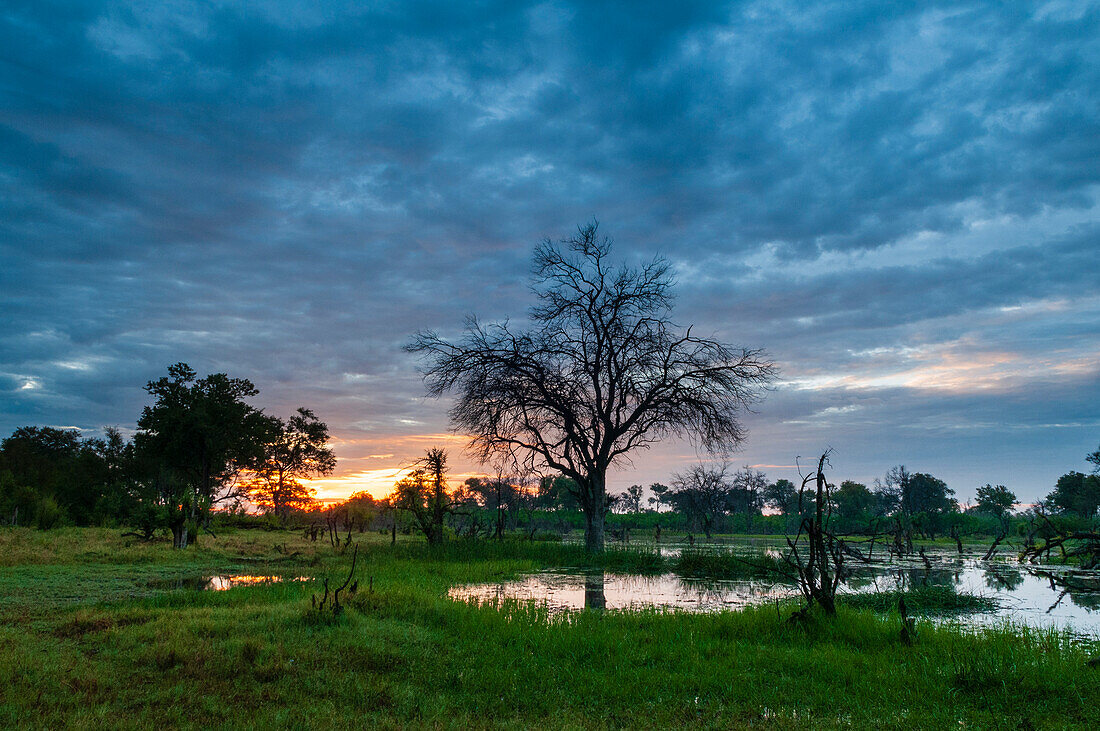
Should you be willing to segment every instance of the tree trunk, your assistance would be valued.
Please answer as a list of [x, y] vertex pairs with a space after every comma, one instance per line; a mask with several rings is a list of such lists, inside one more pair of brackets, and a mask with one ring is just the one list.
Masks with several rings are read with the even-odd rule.
[[606, 469], [600, 470], [592, 470], [589, 475], [587, 484], [580, 485], [581, 506], [585, 515], [585, 541], [586, 551], [590, 554], [603, 553], [605, 546], [605, 539], [604, 520], [607, 508], [606, 489]]
[[188, 545], [188, 526], [186, 520], [182, 524], [174, 525], [172, 527], [173, 539], [173, 547], [177, 549], [186, 549]]
[[591, 554], [596, 554], [604, 552], [604, 517], [601, 510], [586, 510], [585, 544], [587, 552]]

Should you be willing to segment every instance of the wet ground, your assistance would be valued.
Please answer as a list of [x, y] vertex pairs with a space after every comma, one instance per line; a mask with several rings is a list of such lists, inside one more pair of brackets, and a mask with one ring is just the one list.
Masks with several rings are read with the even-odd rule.
[[[1006, 620], [1042, 627], [1053, 627], [1092, 637], [1100, 637], [1100, 571], [1016, 563], [1014, 557], [1004, 555], [985, 561], [978, 552], [961, 554], [938, 549], [926, 551], [931, 569], [918, 557], [914, 560], [882, 560], [854, 571], [842, 591], [851, 593], [892, 591], [936, 585], [995, 600], [996, 610], [954, 614], [950, 619], [968, 625], [997, 623]], [[456, 600], [486, 602], [513, 600], [543, 603], [552, 611], [592, 608], [622, 609], [652, 607], [707, 612], [798, 598], [798, 588], [783, 580], [712, 580], [683, 577], [673, 573], [650, 576], [559, 570], [530, 574], [511, 581], [454, 587], [449, 595]], [[763, 546], [742, 544], [737, 550], [759, 552]], [[674, 554], [683, 547], [662, 547], [663, 554]], [[706, 546], [696, 545], [694, 550], [706, 550]]]

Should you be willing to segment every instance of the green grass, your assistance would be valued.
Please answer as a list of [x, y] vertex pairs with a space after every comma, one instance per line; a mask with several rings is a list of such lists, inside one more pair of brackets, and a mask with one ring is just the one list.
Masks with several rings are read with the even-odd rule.
[[898, 610], [899, 599], [904, 598], [909, 614], [937, 616], [954, 614], [995, 611], [999, 606], [993, 598], [957, 591], [954, 587], [931, 585], [910, 589], [903, 592], [890, 591], [844, 594], [838, 601], [853, 609], [869, 609], [879, 612], [893, 612]]
[[763, 552], [747, 555], [731, 549], [705, 550], [699, 549], [685, 549], [671, 561], [671, 567], [682, 576], [716, 579], [766, 578], [774, 580], [790, 579], [794, 572], [779, 556]]
[[[837, 617], [793, 624], [778, 617], [774, 607], [707, 615], [653, 611], [550, 615], [544, 608], [508, 602], [495, 609], [450, 601], [445, 594], [453, 584], [491, 581], [550, 566], [591, 565], [568, 545], [532, 543], [460, 543], [433, 550], [412, 539], [391, 548], [379, 535], [360, 535], [360, 589], [339, 618], [317, 622], [309, 601], [319, 582], [258, 585], [222, 592], [160, 591], [148, 588], [151, 579], [245, 569], [249, 573], [343, 577], [350, 558], [289, 533], [238, 532], [202, 539], [197, 551], [173, 552], [166, 543], [125, 546], [117, 532], [69, 529], [50, 533], [0, 530], [0, 727], [227, 727], [244, 728], [571, 727], [960, 728], [1094, 728], [1100, 725], [1100, 670], [1085, 666], [1092, 649], [1059, 633], [1006, 626], [970, 631], [918, 621], [918, 639], [912, 648], [900, 643], [898, 617], [842, 606]], [[623, 568], [650, 565], [653, 559], [614, 551], [596, 563]]]

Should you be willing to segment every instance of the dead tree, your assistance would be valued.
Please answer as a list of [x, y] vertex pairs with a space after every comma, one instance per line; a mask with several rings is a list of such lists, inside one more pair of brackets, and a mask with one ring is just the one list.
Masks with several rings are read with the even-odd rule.
[[333, 617], [337, 616], [342, 613], [343, 609], [340, 603], [340, 593], [345, 590], [350, 594], [354, 594], [358, 587], [358, 582], [352, 582], [356, 567], [358, 548], [358, 543], [354, 549], [352, 561], [348, 576], [343, 583], [332, 592], [332, 603], [329, 605], [330, 590], [328, 578], [323, 578], [324, 593], [319, 603], [315, 595], [311, 596], [313, 608], [319, 613], [324, 615], [327, 605]]
[[[1084, 531], [1063, 529], [1053, 523], [1045, 513], [1039, 512], [1035, 519], [1039, 525], [1033, 527], [1027, 543], [1019, 556], [1019, 562], [1037, 563], [1041, 559], [1049, 560], [1051, 552], [1057, 549], [1064, 563], [1074, 559], [1083, 569], [1090, 569], [1100, 565], [1100, 532], [1089, 530]], [[1032, 536], [1041, 530], [1045, 534], [1036, 541]]]
[[536, 248], [533, 288], [538, 300], [528, 315], [531, 328], [519, 332], [507, 323], [484, 325], [470, 318], [464, 339], [454, 344], [429, 331], [418, 333], [406, 348], [425, 357], [423, 372], [430, 396], [457, 395], [450, 414], [453, 427], [472, 436], [471, 453], [487, 463], [504, 454], [520, 454], [528, 471], [552, 470], [572, 479], [585, 519], [585, 548], [591, 553], [603, 552], [608, 470], [668, 436], [692, 437], [709, 453], [728, 454], [746, 439], [741, 417], [745, 410], [764, 396], [777, 371], [761, 350], [738, 348], [682, 330], [671, 319], [673, 281], [670, 262], [657, 258], [637, 269], [611, 263], [611, 241], [599, 236], [594, 221], [557, 246], [547, 241]]
[[1007, 536], [1007, 528], [1002, 527], [1002, 531], [994, 540], [985, 554], [982, 559], [984, 562], [990, 560], [996, 552], [998, 546]]
[[790, 550], [786, 558], [787, 563], [797, 572], [798, 584], [806, 603], [802, 615], [816, 603], [828, 614], [835, 614], [835, 595], [844, 575], [844, 558], [846, 554], [842, 541], [829, 531], [831, 513], [830, 486], [827, 482], [823, 471], [832, 450], [828, 450], [820, 456], [816, 472], [804, 476], [799, 493], [799, 513], [803, 514], [803, 507], [808, 484], [814, 483], [815, 500], [814, 513], [802, 518], [796, 536], [786, 538]]
[[958, 525], [952, 524], [950, 535], [955, 541], [957, 545], [957, 550], [960, 555], [964, 553], [964, 549]]

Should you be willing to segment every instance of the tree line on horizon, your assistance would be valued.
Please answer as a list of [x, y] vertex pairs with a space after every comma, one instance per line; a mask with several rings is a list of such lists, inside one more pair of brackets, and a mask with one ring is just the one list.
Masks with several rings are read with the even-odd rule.
[[[144, 409], [134, 439], [126, 441], [117, 429], [108, 428], [104, 437], [83, 438], [78, 430], [23, 426], [0, 442], [0, 513], [5, 524], [51, 528], [64, 525], [126, 526], [148, 540], [161, 530], [171, 534], [174, 546], [185, 547], [217, 511], [243, 518], [245, 499], [280, 527], [331, 522], [347, 529], [388, 528], [422, 532], [430, 543], [442, 542], [446, 536], [504, 537], [518, 532], [531, 536], [583, 527], [583, 512], [574, 480], [562, 475], [523, 478], [504, 474], [472, 478], [452, 487], [446, 476], [446, 452], [431, 449], [383, 500], [361, 491], [336, 504], [322, 507], [301, 479], [330, 473], [335, 465], [326, 427], [308, 408], [283, 421], [244, 404], [243, 398], [257, 393], [250, 382], [217, 374], [201, 379], [183, 363], [170, 367], [169, 376], [146, 385], [157, 403]], [[734, 471], [728, 463], [703, 463], [673, 475], [669, 484], [637, 485], [607, 497], [604, 513], [613, 533], [623, 537], [623, 530], [656, 528], [705, 535], [732, 532], [781, 533], [815, 510], [813, 500], [788, 479], [769, 480], [765, 473], [747, 466]], [[845, 479], [832, 491], [829, 506], [840, 529], [848, 533], [877, 532], [886, 522], [903, 520], [919, 535], [930, 538], [950, 534], [994, 533], [1006, 526], [1018, 498], [1004, 485], [981, 485], [973, 506], [960, 506], [950, 486], [932, 475], [896, 466], [871, 486]], [[1072, 470], [1061, 476], [1049, 495], [1029, 510], [1089, 520], [1100, 510], [1100, 448], [1085, 458], [1095, 466], [1090, 474]]]
[[[418, 469], [400, 481], [391, 497], [378, 501], [362, 492], [348, 500], [359, 511], [405, 510], [411, 518], [402, 527], [407, 533], [418, 529], [432, 542], [439, 542], [445, 528], [455, 535], [502, 537], [508, 532], [562, 531], [585, 527], [577, 486], [571, 478], [561, 475], [526, 478], [503, 475], [468, 478], [462, 485], [447, 487], [446, 454], [432, 449], [421, 463], [431, 469]], [[764, 472], [746, 467], [734, 471], [728, 463], [698, 465], [672, 476], [671, 485], [651, 483], [647, 500], [644, 487], [635, 484], [618, 494], [609, 494], [604, 510], [605, 522], [619, 538], [629, 528], [674, 530], [709, 537], [717, 533], [792, 533], [803, 518], [816, 512], [815, 500], [787, 479], [769, 480]], [[1005, 485], [980, 485], [974, 505], [960, 505], [945, 482], [929, 474], [912, 472], [898, 465], [870, 486], [846, 479], [830, 491], [828, 508], [839, 530], [851, 534], [893, 532], [897, 527], [921, 537], [1006, 534], [1018, 498]], [[1060, 477], [1051, 493], [1022, 513], [1028, 515], [1057, 515], [1086, 522], [1096, 517], [1100, 506], [1100, 463], [1091, 475], [1072, 471]], [[1100, 460], [1100, 449], [1087, 459]]]
[[332, 473], [336, 463], [326, 425], [308, 408], [299, 408], [288, 420], [269, 415], [245, 402], [259, 393], [250, 381], [218, 373], [201, 377], [185, 363], [169, 366], [167, 376], [147, 383], [144, 390], [155, 400], [143, 408], [132, 440], [125, 440], [118, 428], [106, 428], [104, 437], [83, 438], [78, 430], [31, 426], [21, 427], [0, 443], [0, 513], [8, 524], [49, 528], [60, 525], [127, 525], [147, 540], [161, 528], [171, 533], [174, 547], [186, 548], [217, 508], [230, 508], [246, 499], [281, 516], [311, 501], [314, 491], [302, 484], [301, 479]]
[[[451, 426], [472, 437], [470, 450], [484, 464], [509, 464], [511, 473], [553, 475], [544, 490], [506, 486], [501, 478], [451, 491], [446, 484], [446, 453], [431, 449], [382, 504], [361, 493], [348, 502], [377, 513], [390, 509], [394, 529], [401, 514], [433, 543], [443, 540], [447, 521], [473, 531], [475, 507], [495, 506], [494, 534], [501, 534], [505, 494], [534, 510], [579, 513], [588, 552], [603, 551], [609, 511], [616, 505], [640, 514], [641, 486], [634, 486], [618, 497], [607, 490], [608, 470], [667, 437], [687, 438], [712, 456], [729, 457], [747, 438], [740, 416], [770, 390], [779, 371], [761, 348], [741, 348], [701, 336], [671, 320], [674, 297], [671, 264], [659, 256], [636, 267], [610, 260], [611, 244], [593, 221], [556, 244], [547, 239], [535, 247], [530, 285], [536, 299], [521, 330], [504, 321], [487, 325], [470, 316], [462, 339], [450, 342], [429, 329], [416, 333], [405, 349], [418, 356], [429, 396], [452, 395]], [[312, 493], [300, 480], [330, 473], [335, 465], [326, 425], [305, 407], [285, 421], [247, 403], [258, 391], [250, 381], [218, 373], [201, 378], [185, 363], [176, 363], [165, 377], [145, 385], [154, 402], [143, 409], [132, 441], [109, 429], [104, 438], [83, 439], [77, 431], [25, 426], [0, 443], [0, 511], [13, 524], [53, 525], [128, 522], [141, 537], [166, 528], [181, 549], [208, 524], [215, 507], [233, 506], [246, 497], [283, 520], [311, 505]], [[769, 482], [763, 473], [711, 463], [689, 469], [653, 496], [683, 518], [684, 528], [705, 533], [763, 522], [764, 507], [792, 520], [815, 511], [804, 490], [785, 480]], [[829, 492], [829, 506], [858, 530], [890, 518], [906, 531], [933, 535], [950, 530], [960, 510], [952, 489], [936, 477], [898, 466], [871, 487], [848, 480]], [[1067, 472], [1039, 509], [1093, 517], [1100, 502], [1100, 450], [1088, 457], [1097, 467], [1091, 474]], [[1016, 497], [1002, 485], [979, 488], [979, 507], [1002, 518]]]

